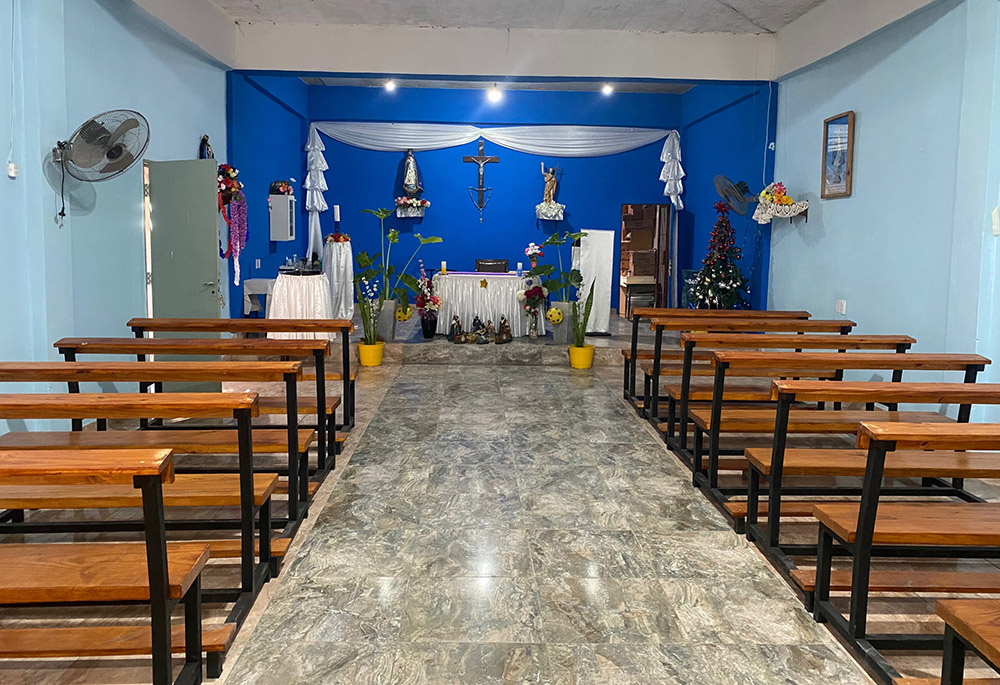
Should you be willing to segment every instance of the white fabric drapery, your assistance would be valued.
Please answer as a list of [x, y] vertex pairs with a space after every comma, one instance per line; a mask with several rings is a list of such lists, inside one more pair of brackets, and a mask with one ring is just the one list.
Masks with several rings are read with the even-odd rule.
[[[517, 292], [524, 289], [524, 279], [513, 274], [499, 273], [452, 273], [446, 275], [436, 274], [433, 279], [435, 293], [442, 298], [442, 306], [438, 318], [436, 332], [447, 335], [454, 315], [458, 315], [465, 332], [470, 332], [475, 315], [479, 316], [484, 326], [491, 319], [495, 328], [499, 328], [500, 315], [506, 316], [510, 324], [513, 337], [527, 336], [530, 322], [521, 304], [516, 298]], [[544, 309], [539, 316], [538, 323], [539, 335], [545, 335], [545, 314]], [[483, 280], [487, 280], [487, 288], [480, 287]]]
[[666, 138], [661, 154], [662, 168], [660, 178], [666, 185], [664, 192], [679, 209], [683, 208], [682, 199], [684, 171], [681, 164], [679, 134], [676, 130], [600, 126], [553, 125], [489, 127], [455, 124], [394, 123], [376, 122], [312, 122], [305, 148], [307, 152], [307, 173], [303, 185], [306, 190], [306, 208], [309, 213], [309, 245], [306, 256], [321, 254], [322, 246], [319, 213], [329, 208], [322, 193], [327, 190], [325, 175], [328, 165], [323, 153], [325, 149], [320, 133], [346, 144], [370, 150], [403, 152], [409, 149], [420, 151], [439, 149], [467, 144], [481, 137], [503, 147], [525, 153], [553, 157], [591, 157], [612, 155], [633, 150]]
[[353, 270], [353, 252], [350, 242], [328, 242], [323, 251], [323, 271], [329, 279], [334, 318], [353, 320], [354, 313]]
[[580, 248], [573, 247], [572, 267], [581, 271], [584, 286], [577, 290], [582, 307], [589, 292], [590, 284], [594, 283], [594, 298], [591, 314], [586, 331], [590, 333], [608, 333], [610, 325], [611, 299], [614, 280], [613, 267], [615, 239], [615, 231], [587, 229], [585, 235], [580, 238]]
[[677, 131], [671, 131], [665, 140], [660, 159], [664, 163], [660, 175], [660, 180], [665, 183], [664, 195], [670, 197], [672, 203], [678, 211], [685, 207], [680, 196], [683, 192], [683, 179], [686, 174], [681, 163], [681, 152], [679, 135]]

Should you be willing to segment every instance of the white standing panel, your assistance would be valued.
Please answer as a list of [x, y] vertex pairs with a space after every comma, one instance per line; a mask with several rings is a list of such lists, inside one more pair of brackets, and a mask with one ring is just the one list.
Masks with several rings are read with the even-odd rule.
[[586, 235], [581, 238], [579, 250], [574, 249], [574, 264], [581, 272], [584, 284], [584, 298], [589, 290], [590, 282], [594, 282], [594, 302], [587, 329], [589, 333], [609, 333], [614, 263], [615, 231], [590, 229], [583, 229]]
[[296, 201], [293, 195], [269, 195], [270, 241], [291, 241], [295, 239], [295, 213]]

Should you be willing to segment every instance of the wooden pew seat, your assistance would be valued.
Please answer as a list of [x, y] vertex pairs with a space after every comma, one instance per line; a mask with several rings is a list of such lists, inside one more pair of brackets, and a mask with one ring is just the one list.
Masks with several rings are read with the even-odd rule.
[[[1000, 546], [1000, 504], [971, 502], [881, 502], [878, 508], [873, 539], [874, 545]], [[814, 516], [837, 536], [850, 543], [854, 541], [857, 531], [859, 503], [829, 503], [814, 507]]]
[[[231, 558], [240, 558], [241, 552], [241, 542], [238, 538], [228, 539], [207, 540], [203, 541], [209, 546], [212, 559]], [[271, 541], [270, 556], [281, 558], [286, 556], [292, 541], [290, 537], [272, 536]], [[259, 554], [259, 539], [255, 538], [255, 554]]]
[[[342, 381], [344, 377], [342, 373], [333, 373], [327, 372], [324, 376], [326, 381]], [[307, 371], [304, 372], [301, 380], [306, 381], [316, 381], [316, 375], [315, 371]], [[349, 380], [353, 383], [356, 379], [356, 373], [349, 373]]]
[[[276, 396], [259, 396], [260, 413], [266, 415], [285, 415], [287, 411], [287, 403], [284, 395]], [[298, 414], [315, 414], [317, 410], [317, 401], [315, 395], [311, 396], [298, 396], [297, 401]], [[332, 415], [341, 402], [341, 398], [337, 396], [326, 396], [326, 414]]]
[[[723, 401], [756, 402], [771, 402], [771, 382], [767, 378], [756, 381], [752, 380], [728, 383], [724, 386]], [[693, 379], [690, 384], [688, 400], [692, 402], [712, 402], [714, 395], [714, 381], [705, 379]], [[662, 393], [668, 396], [680, 400], [682, 393], [682, 383], [671, 380], [662, 386]]]
[[[871, 592], [944, 592], [967, 593], [1000, 593], [1000, 569], [996, 572], [938, 571], [922, 571], [909, 569], [900, 571], [890, 570], [871, 570]], [[789, 573], [795, 585], [805, 592], [813, 592], [815, 588], [815, 569], [792, 569]], [[851, 590], [852, 571], [848, 570], [834, 570], [831, 574], [831, 590], [835, 592], [847, 592]]]
[[[782, 500], [781, 505], [781, 516], [791, 518], [811, 518], [813, 514], [813, 507], [823, 502], [815, 500]], [[739, 519], [746, 518], [748, 509], [748, 502], [732, 500], [724, 503], [724, 508], [734, 518]], [[761, 516], [766, 516], [768, 512], [768, 505], [766, 500], [760, 500], [757, 513]]]
[[936, 614], [955, 630], [955, 632], [974, 647], [994, 666], [1000, 665], [1000, 601], [987, 599], [970, 599], [968, 600], [940, 600], [936, 606]]
[[[974, 452], [902, 450], [886, 453], [884, 477], [892, 478], [927, 477], [954, 478], [1000, 478], [1000, 452]], [[864, 477], [867, 463], [867, 451], [854, 449], [785, 449], [782, 473], [786, 476], [845, 476]], [[748, 448], [745, 453], [748, 461], [765, 476], [771, 473], [772, 448]]]
[[[0, 436], [0, 449], [63, 449], [76, 450], [102, 448], [172, 448], [175, 454], [238, 454], [238, 436], [236, 431], [227, 429], [208, 429], [202, 430], [89, 431], [15, 431]], [[253, 432], [253, 448], [255, 453], [285, 453], [288, 448], [287, 430], [255, 428]], [[298, 429], [298, 451], [303, 454], [315, 440], [316, 432], [311, 429]]]
[[[0, 629], [0, 658], [9, 659], [20, 658], [39, 659], [74, 657], [138, 656], [151, 654], [150, 628], [146, 626], [114, 626], [86, 626]], [[202, 650], [207, 653], [227, 651], [233, 640], [236, 630], [236, 623], [219, 623], [202, 625]], [[184, 626], [178, 625], [172, 627], [171, 645], [173, 653], [183, 653], [185, 648]]]
[[[75, 509], [138, 508], [142, 506], [141, 492], [130, 485], [65, 485], [31, 486], [23, 485], [0, 486], [0, 509]], [[240, 505], [240, 474], [176, 474], [174, 482], [163, 486], [163, 501], [165, 507], [219, 507]], [[259, 507], [271, 497], [278, 487], [278, 476], [271, 474], [254, 474], [254, 505]]]
[[[117, 602], [148, 601], [150, 596], [145, 543], [63, 543], [23, 544], [5, 543], [0, 546], [0, 566], [6, 570], [0, 577], [0, 604], [30, 604], [64, 602]], [[198, 542], [167, 542], [168, 571], [168, 596], [179, 601], [198, 577], [210, 557], [208, 545]]]
[[[836, 373], [832, 371], [816, 371], [780, 369], [772, 370], [749, 369], [751, 370], [733, 369], [727, 373], [727, 377], [776, 378], [801, 377], [831, 379], [836, 377]], [[661, 363], [660, 372], [660, 377], [683, 376], [683, 363], [679, 362]], [[709, 363], [693, 363], [691, 370], [692, 377], [714, 377], [716, 371]], [[640, 368], [646, 376], [653, 376], [653, 362], [647, 361], [639, 364]]]
[[[855, 433], [861, 421], [940, 423], [954, 423], [954, 419], [931, 412], [856, 411], [852, 410], [841, 411], [805, 409], [791, 409], [789, 418], [788, 433]], [[734, 409], [724, 408], [722, 412], [720, 430], [726, 432], [773, 433], [776, 418], [774, 409]], [[711, 409], [691, 409], [690, 415], [695, 425], [707, 432], [711, 430]]]

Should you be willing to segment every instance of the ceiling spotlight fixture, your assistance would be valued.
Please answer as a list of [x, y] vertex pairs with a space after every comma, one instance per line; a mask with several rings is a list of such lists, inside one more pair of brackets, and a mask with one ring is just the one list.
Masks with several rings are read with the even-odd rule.
[[394, 80], [390, 79], [384, 83], [384, 87], [387, 92], [393, 92], [396, 88], [396, 84]]
[[610, 96], [614, 92], [614, 88], [610, 83], [605, 83], [601, 89], [601, 93], [605, 96]]
[[498, 103], [502, 99], [503, 95], [501, 90], [495, 85], [487, 91], [487, 97], [490, 102], [494, 103]]

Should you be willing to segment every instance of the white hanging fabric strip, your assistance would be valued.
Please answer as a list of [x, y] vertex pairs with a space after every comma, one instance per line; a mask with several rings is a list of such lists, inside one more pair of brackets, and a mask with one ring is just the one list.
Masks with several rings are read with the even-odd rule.
[[310, 214], [308, 255], [319, 254], [322, 244], [318, 213], [328, 209], [323, 193], [327, 188], [324, 172], [328, 169], [320, 133], [348, 145], [370, 150], [403, 152], [409, 149], [420, 151], [439, 149], [467, 144], [481, 137], [503, 147], [525, 153], [551, 157], [593, 157], [617, 154], [633, 150], [666, 138], [660, 158], [664, 163], [659, 179], [665, 183], [664, 195], [669, 196], [677, 209], [683, 209], [682, 193], [684, 172], [681, 162], [679, 133], [675, 130], [600, 126], [550, 125], [495, 127], [480, 127], [469, 125], [370, 122], [312, 122], [305, 148], [307, 152], [307, 172], [303, 186], [306, 191], [306, 208]]
[[683, 179], [685, 175], [681, 162], [681, 153], [679, 133], [672, 130], [668, 135], [662, 150], [660, 159], [664, 163], [659, 179], [665, 183], [664, 195], [670, 197], [673, 205], [680, 211], [685, 207], [680, 196], [683, 192]]

